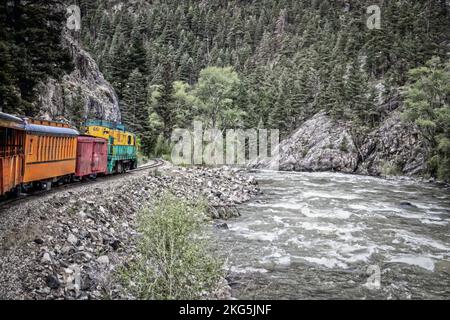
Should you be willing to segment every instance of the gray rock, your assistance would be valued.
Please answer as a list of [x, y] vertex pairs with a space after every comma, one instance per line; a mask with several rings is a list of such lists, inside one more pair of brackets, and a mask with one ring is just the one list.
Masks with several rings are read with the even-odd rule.
[[95, 284], [91, 277], [87, 274], [83, 274], [81, 277], [81, 284], [80, 288], [81, 290], [86, 291], [92, 288]]
[[43, 244], [44, 242], [42, 239], [38, 238], [37, 237], [34, 241], [34, 243], [38, 244], [39, 245]]
[[67, 237], [67, 241], [73, 245], [76, 245], [78, 241], [77, 237], [72, 234], [69, 234], [68, 239]]
[[47, 264], [51, 263], [52, 261], [50, 254], [47, 252], [45, 252], [41, 260], [42, 263]]
[[96, 261], [101, 264], [104, 265], [108, 265], [109, 263], [109, 257], [105, 255], [98, 257]]
[[114, 251], [118, 250], [120, 246], [120, 241], [118, 240], [114, 240], [110, 242], [110, 246], [112, 247]]
[[408, 209], [418, 209], [418, 207], [409, 202], [405, 201], [401, 201], [403, 202], [400, 202], [400, 206], [403, 208]]
[[228, 223], [224, 223], [225, 222], [221, 223], [216, 223], [215, 226], [217, 229], [222, 230], [228, 230], [229, 228], [227, 224]]
[[49, 288], [53, 289], [57, 289], [59, 288], [61, 284], [58, 278], [54, 275], [48, 275], [45, 280], [46, 283]]

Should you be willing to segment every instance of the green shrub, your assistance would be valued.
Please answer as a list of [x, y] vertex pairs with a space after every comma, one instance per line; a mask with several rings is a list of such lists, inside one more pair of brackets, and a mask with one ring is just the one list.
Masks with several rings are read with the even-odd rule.
[[139, 164], [143, 164], [148, 162], [149, 160], [149, 158], [141, 152], [138, 152], [137, 155], [137, 159]]
[[440, 161], [438, 169], [437, 176], [440, 181], [450, 182], [450, 158], [444, 158]]
[[343, 152], [347, 153], [348, 151], [348, 140], [346, 136], [344, 136], [341, 142], [340, 146], [340, 150]]
[[170, 142], [166, 140], [162, 134], [158, 136], [154, 149], [154, 155], [157, 157], [161, 157], [166, 158], [171, 155], [171, 151], [172, 151]]
[[120, 270], [120, 277], [125, 288], [138, 299], [155, 299], [159, 300], [174, 299], [199, 299], [206, 293], [214, 290], [222, 274], [222, 262], [210, 253], [213, 251], [204, 237], [202, 225], [206, 215], [206, 205], [202, 203], [192, 205], [171, 195], [165, 194], [152, 209], [145, 209], [139, 215], [138, 222], [141, 235], [137, 248], [139, 255], [129, 266]]
[[304, 158], [308, 155], [309, 151], [309, 148], [305, 147], [302, 151], [302, 157]]
[[392, 162], [387, 161], [385, 162], [384, 162], [381, 168], [381, 172], [382, 176], [397, 176], [402, 174], [401, 170], [398, 165]]
[[440, 181], [450, 182], [450, 158], [448, 158], [444, 156], [438, 155], [433, 155], [428, 162], [428, 170], [431, 175], [431, 176], [435, 177]]

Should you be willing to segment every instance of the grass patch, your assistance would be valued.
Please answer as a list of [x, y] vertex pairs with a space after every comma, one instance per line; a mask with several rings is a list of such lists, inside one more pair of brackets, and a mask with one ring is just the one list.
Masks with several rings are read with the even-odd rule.
[[348, 153], [349, 149], [349, 144], [348, 140], [346, 136], [344, 136], [341, 142], [340, 147], [339, 147], [341, 152]]
[[203, 202], [192, 205], [169, 194], [165, 194], [152, 209], [145, 209], [139, 215], [138, 222], [141, 235], [138, 244], [138, 257], [127, 266], [122, 268], [118, 273], [125, 288], [135, 297], [139, 299], [165, 300], [178, 299], [197, 299], [204, 298], [207, 293], [214, 290], [223, 274], [222, 267], [223, 263], [217, 257], [212, 254], [212, 248], [205, 238], [203, 226], [207, 208]]
[[387, 161], [383, 163], [383, 164], [381, 167], [381, 172], [382, 176], [387, 176], [385, 177], [392, 176], [399, 176], [403, 173], [402, 172], [398, 165], [392, 162]]
[[149, 162], [150, 159], [146, 156], [140, 152], [137, 152], [137, 158], [138, 164], [144, 164], [148, 162]]

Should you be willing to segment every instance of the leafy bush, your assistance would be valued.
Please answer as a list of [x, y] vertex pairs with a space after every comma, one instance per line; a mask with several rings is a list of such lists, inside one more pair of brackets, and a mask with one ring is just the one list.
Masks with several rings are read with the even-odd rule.
[[434, 155], [428, 162], [428, 165], [429, 169], [433, 176], [435, 176], [438, 180], [448, 182], [450, 181], [450, 158], [447, 158], [443, 156], [438, 155]]
[[139, 255], [127, 268], [123, 268], [120, 272], [120, 276], [125, 287], [134, 296], [140, 299], [155, 299], [159, 300], [174, 299], [198, 299], [203, 297], [205, 293], [213, 291], [222, 275], [222, 262], [211, 254], [211, 248], [203, 236], [202, 222], [206, 215], [206, 206], [202, 202], [192, 205], [171, 195], [165, 194], [152, 209], [145, 209], [140, 214], [138, 220], [141, 236], [137, 248]]
[[424, 137], [426, 138], [433, 148], [429, 161], [429, 172], [440, 180], [446, 181], [450, 180], [450, 137], [450, 61], [442, 61], [439, 57], [434, 57], [423, 66], [410, 70], [408, 74], [410, 83], [405, 88], [404, 94], [405, 109], [403, 117], [407, 120], [415, 123], [420, 129]]
[[171, 147], [170, 143], [166, 140], [162, 134], [158, 136], [154, 149], [154, 155], [157, 157], [162, 157], [166, 159], [171, 153]]

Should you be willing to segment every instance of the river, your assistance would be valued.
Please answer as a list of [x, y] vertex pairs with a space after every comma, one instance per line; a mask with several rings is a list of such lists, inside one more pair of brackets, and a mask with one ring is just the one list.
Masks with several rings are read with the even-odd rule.
[[263, 192], [261, 196], [240, 207], [241, 217], [228, 221], [229, 230], [216, 230], [222, 251], [227, 257], [228, 278], [233, 289], [233, 296], [239, 299], [415, 299], [450, 298], [450, 188], [407, 180], [388, 180], [371, 177], [329, 173], [296, 173], [263, 171], [255, 174]]

